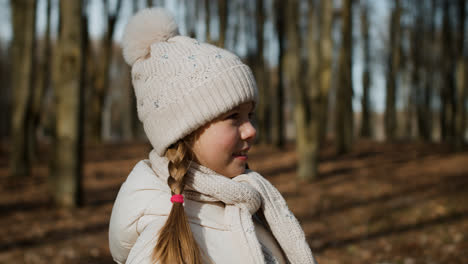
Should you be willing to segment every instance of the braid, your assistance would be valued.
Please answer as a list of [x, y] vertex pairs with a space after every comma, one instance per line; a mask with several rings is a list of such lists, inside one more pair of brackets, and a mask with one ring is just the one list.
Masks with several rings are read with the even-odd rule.
[[184, 177], [188, 169], [188, 165], [189, 165], [187, 161], [189, 157], [186, 145], [182, 143], [177, 143], [173, 148], [169, 148], [166, 153], [166, 157], [167, 157], [169, 161], [168, 168], [170, 177], [168, 179], [168, 184], [171, 190], [172, 194], [182, 194], [184, 187]]
[[[153, 252], [153, 261], [155, 264], [158, 260], [161, 264], [175, 263], [194, 264], [202, 264], [201, 254], [192, 232], [182, 203], [173, 203], [171, 211], [165, 224], [160, 231], [156, 246]], [[169, 161], [168, 167], [169, 173], [168, 184], [171, 190], [172, 195], [177, 194], [182, 194], [185, 186], [184, 181], [184, 177], [188, 171], [189, 163], [192, 157], [191, 151], [183, 140], [179, 140], [178, 142], [168, 148], [165, 154]]]

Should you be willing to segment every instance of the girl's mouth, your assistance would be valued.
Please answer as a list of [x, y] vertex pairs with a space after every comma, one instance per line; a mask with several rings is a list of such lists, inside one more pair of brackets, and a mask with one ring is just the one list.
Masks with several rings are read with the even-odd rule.
[[248, 159], [247, 151], [239, 151], [241, 152], [237, 152], [232, 155], [234, 158], [239, 159], [245, 161]]
[[249, 158], [248, 157], [247, 155], [234, 155], [235, 158], [240, 160], [245, 161]]

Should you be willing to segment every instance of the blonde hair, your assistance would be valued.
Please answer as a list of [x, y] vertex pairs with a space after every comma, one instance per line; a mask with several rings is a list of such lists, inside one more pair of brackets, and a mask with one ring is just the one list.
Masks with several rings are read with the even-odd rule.
[[[159, 232], [158, 240], [153, 252], [152, 259], [155, 264], [158, 260], [161, 264], [175, 263], [194, 264], [202, 264], [202, 257], [201, 252], [195, 240], [192, 232], [182, 203], [173, 203], [171, 210], [165, 224]], [[168, 184], [171, 190], [172, 195], [177, 194], [182, 194], [185, 186], [184, 179], [189, 167], [190, 162], [193, 158], [193, 154], [188, 146], [187, 141], [182, 139], [169, 147], [165, 154], [169, 162], [168, 166], [169, 172]]]

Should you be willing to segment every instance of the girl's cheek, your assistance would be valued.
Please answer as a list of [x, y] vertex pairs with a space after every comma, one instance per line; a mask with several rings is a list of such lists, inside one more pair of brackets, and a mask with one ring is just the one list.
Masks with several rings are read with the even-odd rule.
[[224, 147], [232, 150], [237, 144], [237, 137], [235, 132], [231, 131], [226, 131], [224, 135], [223, 136], [222, 141], [223, 141], [222, 145], [224, 145]]

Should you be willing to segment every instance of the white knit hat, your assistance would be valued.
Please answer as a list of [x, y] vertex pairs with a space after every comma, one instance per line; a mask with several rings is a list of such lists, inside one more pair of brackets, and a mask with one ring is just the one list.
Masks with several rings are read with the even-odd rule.
[[245, 102], [256, 101], [257, 89], [253, 75], [249, 67], [243, 63], [237, 56], [225, 50], [206, 43], [201, 43], [194, 39], [178, 35], [178, 29], [173, 17], [168, 11], [160, 8], [142, 9], [131, 18], [125, 29], [123, 40], [123, 55], [126, 61], [132, 68], [132, 80], [137, 100], [138, 117], [144, 126], [145, 132], [152, 145], [160, 156], [164, 155], [167, 147], [184, 137], [218, 116]]

